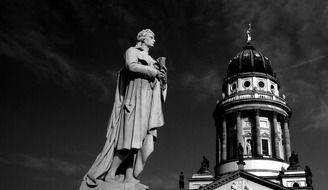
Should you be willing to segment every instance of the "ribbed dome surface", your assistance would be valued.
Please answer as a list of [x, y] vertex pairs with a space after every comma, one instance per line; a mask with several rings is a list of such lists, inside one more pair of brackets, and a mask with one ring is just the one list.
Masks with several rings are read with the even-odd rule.
[[228, 67], [227, 76], [227, 77], [231, 77], [238, 74], [252, 72], [257, 72], [269, 75], [275, 78], [275, 74], [273, 72], [271, 64], [268, 58], [258, 51], [252, 46], [248, 45], [242, 48], [244, 49], [236, 55], [230, 62]]

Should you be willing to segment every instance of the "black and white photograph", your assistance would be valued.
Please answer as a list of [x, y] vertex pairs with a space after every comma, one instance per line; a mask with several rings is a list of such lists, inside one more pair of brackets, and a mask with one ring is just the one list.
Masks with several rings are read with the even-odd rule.
[[231, 0], [75, 0], [0, 0], [0, 76], [1, 80], [0, 101], [0, 190], [239, 190], [288, 190], [325, 190], [328, 173], [328, 72], [328, 1], [322, 0], [255, 0], [251, 1]]

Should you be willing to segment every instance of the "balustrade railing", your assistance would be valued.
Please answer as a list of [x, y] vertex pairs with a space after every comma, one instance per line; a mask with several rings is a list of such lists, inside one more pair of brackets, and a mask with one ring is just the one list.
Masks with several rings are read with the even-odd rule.
[[282, 98], [278, 96], [274, 95], [276, 94], [272, 94], [265, 92], [254, 91], [250, 91], [248, 92], [239, 92], [232, 94], [224, 99], [222, 101], [221, 99], [221, 104], [225, 104], [225, 103], [237, 100], [246, 99], [260, 99], [271, 100], [279, 102], [286, 105], [286, 101]]

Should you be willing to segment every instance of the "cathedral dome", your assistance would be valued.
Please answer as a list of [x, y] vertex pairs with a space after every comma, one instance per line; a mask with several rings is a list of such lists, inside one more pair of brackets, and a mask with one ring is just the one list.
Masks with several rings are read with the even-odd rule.
[[270, 60], [260, 52], [256, 50], [253, 46], [248, 44], [248, 45], [244, 46], [242, 51], [241, 51], [234, 57], [230, 60], [228, 68], [227, 75], [228, 78], [244, 73], [250, 73], [254, 72], [269, 75], [275, 78], [276, 77], [274, 72], [273, 72]]

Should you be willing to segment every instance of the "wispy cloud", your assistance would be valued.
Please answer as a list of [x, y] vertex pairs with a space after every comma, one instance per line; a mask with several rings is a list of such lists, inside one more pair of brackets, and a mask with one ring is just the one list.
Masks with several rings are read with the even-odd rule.
[[142, 182], [149, 186], [150, 186], [150, 188], [158, 189], [173, 190], [178, 188], [178, 177], [176, 173], [163, 173], [160, 175], [153, 175], [145, 177], [145, 178]]
[[9, 164], [10, 162], [10, 161], [3, 157], [0, 157], [0, 163], [3, 164]]
[[307, 126], [305, 126], [304, 130], [317, 129], [324, 129], [324, 130], [328, 129], [328, 104], [326, 101], [322, 100], [320, 100], [319, 106], [317, 110], [311, 114], [311, 118], [310, 116], [312, 122]]
[[315, 63], [321, 63], [317, 61], [321, 61], [320, 60], [325, 58], [328, 57], [328, 54], [323, 54], [325, 55], [320, 55], [305, 61], [300, 62], [283, 69], [279, 69], [279, 68], [275, 71], [280, 72], [285, 72], [290, 70], [291, 69], [296, 69], [302, 66]]
[[99, 100], [105, 100], [112, 91], [112, 89], [115, 79], [113, 72], [109, 70], [104, 74], [91, 71], [90, 70], [86, 71], [79, 68], [73, 59], [69, 58], [64, 54], [51, 48], [43, 34], [34, 30], [28, 30], [18, 34], [16, 33], [10, 35], [4, 32], [0, 31], [0, 55], [7, 57], [14, 60], [18, 63], [23, 65], [31, 71], [36, 76], [41, 80], [50, 79], [55, 83], [67, 89], [78, 89], [86, 95], [89, 96], [98, 96]]
[[188, 88], [195, 92], [191, 93], [195, 98], [197, 101], [201, 102], [207, 99], [208, 97], [218, 95], [219, 89], [219, 80], [220, 76], [218, 74], [215, 70], [209, 70], [200, 74], [188, 73], [186, 73], [182, 78], [182, 82], [181, 82], [183, 86]]
[[83, 164], [61, 159], [49, 157], [41, 157], [33, 155], [27, 154], [12, 154], [6, 159], [2, 158], [1, 160], [7, 160], [4, 162], [0, 162], [7, 165], [15, 165], [40, 171], [43, 171], [58, 172], [62, 174], [68, 175], [79, 174], [82, 172], [86, 171], [86, 170], [88, 166], [87, 166]]
[[84, 73], [82, 76], [82, 81], [81, 80], [82, 84], [85, 79], [86, 83], [82, 86], [89, 88], [83, 89], [86, 94], [90, 96], [94, 96], [94, 94], [98, 94], [98, 97], [100, 101], [104, 101], [108, 100], [109, 95], [113, 92], [115, 88], [115, 84], [117, 73], [116, 71], [107, 70], [105, 74], [106, 75], [104, 75], [97, 73]]
[[[294, 111], [295, 122], [305, 131], [310, 129], [317, 130], [324, 130], [328, 129], [328, 101], [327, 103], [328, 92], [327, 88], [328, 77], [323, 76], [328, 74], [326, 71], [313, 73], [314, 80], [310, 76], [297, 79], [293, 79], [285, 83], [287, 90], [287, 101], [291, 104]], [[318, 77], [321, 80], [317, 80]]]

